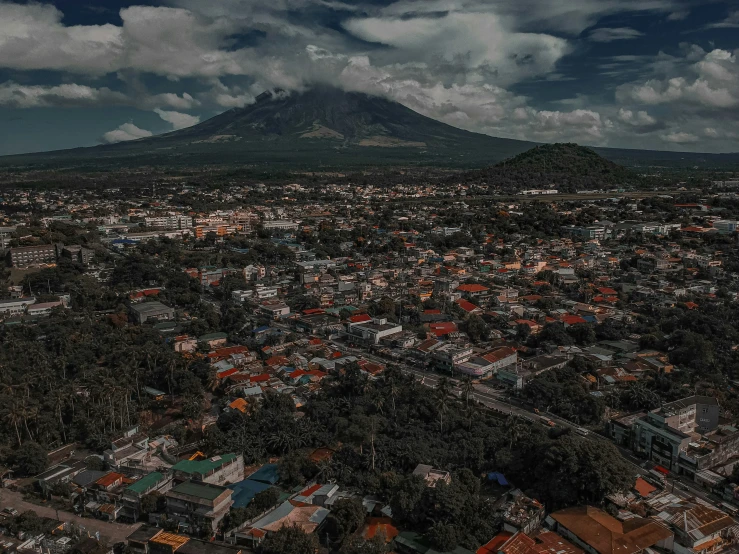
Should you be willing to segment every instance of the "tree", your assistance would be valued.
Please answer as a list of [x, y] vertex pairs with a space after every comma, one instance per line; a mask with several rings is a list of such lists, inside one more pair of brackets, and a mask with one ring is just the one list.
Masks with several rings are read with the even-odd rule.
[[412, 475], [404, 477], [393, 492], [389, 503], [392, 510], [393, 518], [400, 522], [407, 522], [413, 524], [420, 523], [425, 517], [421, 507], [421, 502], [427, 487], [424, 479], [416, 475]]
[[47, 454], [45, 449], [37, 443], [32, 441], [27, 441], [20, 446], [16, 451], [14, 457], [14, 461], [18, 471], [23, 475], [29, 476], [36, 475], [44, 471], [47, 465]]
[[277, 531], [268, 535], [258, 548], [258, 554], [315, 554], [318, 548], [319, 544], [315, 535], [311, 534], [306, 534], [298, 525], [292, 526], [284, 526]]
[[360, 537], [353, 537], [344, 542], [338, 553], [341, 554], [388, 554], [390, 550], [383, 537], [376, 536], [369, 540], [365, 540]]
[[165, 499], [161, 493], [155, 491], [142, 497], [141, 502], [141, 512], [145, 515], [162, 511], [165, 503]]
[[435, 523], [429, 530], [426, 536], [436, 550], [443, 552], [450, 552], [458, 546], [459, 542], [459, 536], [457, 528], [453, 524]]
[[479, 342], [488, 339], [489, 331], [487, 326], [480, 316], [473, 314], [467, 318], [465, 325], [465, 329], [470, 338], [474, 342]]
[[345, 539], [358, 530], [364, 522], [365, 518], [365, 510], [361, 502], [355, 498], [345, 498], [337, 501], [332, 507], [331, 512], [328, 517], [325, 532], [331, 542], [335, 544], [339, 544], [343, 543]]

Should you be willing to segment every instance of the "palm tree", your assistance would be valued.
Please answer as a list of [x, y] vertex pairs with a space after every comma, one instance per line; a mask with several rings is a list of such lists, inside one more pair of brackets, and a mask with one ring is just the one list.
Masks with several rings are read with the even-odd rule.
[[450, 380], [447, 377], [443, 376], [438, 379], [437, 383], [436, 388], [439, 394], [443, 397], [447, 397], [449, 394], [452, 388]]
[[15, 430], [19, 446], [23, 445], [19, 428], [19, 424], [23, 419], [24, 412], [23, 409], [23, 404], [17, 399], [15, 398], [10, 401], [3, 401], [3, 419], [13, 426]]
[[469, 407], [469, 400], [471, 395], [474, 391], [474, 386], [472, 377], [468, 375], [463, 378], [462, 383], [462, 393], [464, 394], [466, 406]]
[[444, 414], [448, 413], [449, 407], [448, 400], [448, 396], [440, 393], [438, 396], [436, 405], [437, 411], [439, 415], [440, 421], [440, 431], [443, 435], [443, 422]]

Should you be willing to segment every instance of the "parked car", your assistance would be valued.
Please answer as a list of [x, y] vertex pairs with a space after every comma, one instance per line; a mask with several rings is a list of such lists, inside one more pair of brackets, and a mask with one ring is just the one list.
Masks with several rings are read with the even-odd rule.
[[5, 507], [3, 510], [4, 513], [14, 516], [16, 516], [20, 513], [15, 508], [11, 507]]

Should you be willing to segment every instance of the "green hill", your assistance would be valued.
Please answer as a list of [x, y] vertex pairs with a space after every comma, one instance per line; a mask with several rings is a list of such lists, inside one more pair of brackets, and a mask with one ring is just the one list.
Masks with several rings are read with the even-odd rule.
[[494, 184], [506, 191], [513, 192], [528, 189], [537, 189], [553, 187], [565, 192], [611, 188], [622, 186], [637, 186], [645, 183], [644, 178], [629, 170], [606, 159], [591, 149], [571, 143], [557, 143], [537, 146], [486, 169], [466, 173], [465, 181], [484, 181], [489, 184]]

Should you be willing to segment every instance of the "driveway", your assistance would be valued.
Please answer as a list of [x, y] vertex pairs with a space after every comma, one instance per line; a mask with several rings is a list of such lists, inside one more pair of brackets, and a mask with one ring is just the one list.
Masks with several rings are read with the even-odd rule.
[[22, 513], [27, 510], [32, 510], [40, 516], [47, 517], [74, 524], [87, 530], [92, 537], [98, 531], [102, 541], [112, 544], [124, 541], [127, 536], [140, 527], [140, 523], [129, 525], [103, 521], [91, 518], [83, 518], [71, 513], [57, 510], [51, 507], [34, 504], [24, 500], [21, 493], [7, 489], [0, 489], [0, 508], [12, 507]]

